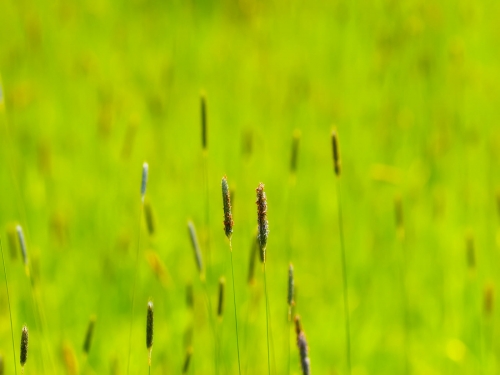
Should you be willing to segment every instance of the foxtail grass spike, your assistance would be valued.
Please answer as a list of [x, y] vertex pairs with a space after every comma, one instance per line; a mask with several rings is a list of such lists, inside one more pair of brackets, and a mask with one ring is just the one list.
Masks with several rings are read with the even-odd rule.
[[230, 193], [226, 176], [224, 176], [221, 183], [222, 187], [223, 210], [224, 212], [224, 230], [226, 235], [230, 240], [233, 230], [233, 223], [231, 209], [231, 202]]
[[224, 310], [225, 289], [225, 279], [226, 278], [222, 277], [219, 280], [219, 294], [218, 305], [217, 314], [219, 318], [222, 318]]
[[336, 175], [340, 177], [341, 169], [340, 152], [337, 132], [334, 128], [331, 133], [332, 149], [333, 154], [334, 170]]
[[267, 201], [266, 194], [264, 190], [264, 184], [260, 183], [256, 190], [257, 195], [257, 199], [256, 203], [257, 205], [257, 213], [258, 233], [257, 237], [259, 242], [261, 263], [265, 263], [266, 259], [266, 249], [268, 237], [269, 230], [268, 226], [267, 213]]
[[252, 285], [254, 282], [255, 267], [255, 263], [257, 256], [257, 251], [259, 247], [258, 242], [256, 235], [252, 236], [252, 243], [250, 251], [250, 255], [248, 273], [248, 277], [247, 279], [249, 284]]
[[300, 316], [295, 316], [295, 327], [297, 338], [297, 345], [299, 350], [301, 369], [302, 367], [302, 375], [310, 375], [310, 360], [308, 354], [308, 347], [306, 337], [304, 332], [302, 329], [300, 322]]
[[153, 343], [154, 321], [154, 317], [153, 302], [149, 300], [147, 307], [146, 333], [146, 345], [149, 352], [149, 357], [148, 361], [150, 367], [151, 365], [151, 354]]
[[2, 354], [0, 354], [0, 375], [4, 375], [4, 359]]
[[288, 281], [288, 296], [287, 301], [289, 309], [289, 314], [288, 318], [290, 322], [291, 316], [291, 311], [294, 304], [294, 269], [292, 263], [289, 264]]
[[148, 176], [149, 166], [147, 162], [144, 162], [143, 165], [142, 173], [141, 190], [141, 198], [142, 202], [144, 202], [147, 186]]
[[207, 119], [206, 100], [206, 96], [203, 92], [201, 95], [201, 115], [202, 135], [202, 146], [203, 150], [206, 150], [208, 145], [207, 142]]
[[292, 145], [291, 159], [290, 166], [290, 170], [292, 174], [295, 174], [297, 169], [297, 163], [299, 147], [301, 135], [300, 131], [298, 130], [299, 129], [295, 130], [293, 134]]
[[189, 347], [186, 352], [186, 356], [184, 361], [182, 373], [184, 374], [188, 372], [191, 359], [193, 351], [192, 347]]
[[20, 364], [23, 369], [25, 365], [27, 360], [28, 354], [28, 340], [29, 338], [28, 329], [26, 325], [24, 325], [22, 329], [21, 339], [20, 352]]
[[96, 320], [96, 316], [92, 315], [89, 320], [84, 343], [83, 348], [85, 355], [88, 355], [91, 347], [94, 329], [95, 324]]
[[197, 267], [201, 277], [203, 277], [203, 265], [201, 252], [197, 238], [196, 231], [194, 225], [190, 220], [188, 224], [189, 233], [191, 241], [195, 256]]
[[484, 311], [486, 316], [488, 317], [492, 316], [493, 311], [494, 299], [494, 289], [492, 284], [487, 284], [484, 291]]
[[149, 235], [152, 236], [155, 232], [155, 221], [153, 212], [151, 204], [149, 200], [149, 199], [145, 201], [144, 208], [144, 212], [146, 224], [148, 231]]
[[22, 227], [19, 225], [17, 225], [16, 228], [19, 244], [21, 251], [23, 259], [23, 261], [26, 267], [28, 264], [28, 260], [27, 249], [24, 235]]

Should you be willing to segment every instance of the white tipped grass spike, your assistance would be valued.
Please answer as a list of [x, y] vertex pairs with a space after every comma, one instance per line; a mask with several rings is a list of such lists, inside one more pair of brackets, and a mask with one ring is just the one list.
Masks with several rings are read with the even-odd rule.
[[141, 192], [141, 199], [144, 204], [144, 200], [146, 192], [147, 186], [148, 176], [149, 166], [147, 162], [144, 162], [143, 165], [142, 173]]

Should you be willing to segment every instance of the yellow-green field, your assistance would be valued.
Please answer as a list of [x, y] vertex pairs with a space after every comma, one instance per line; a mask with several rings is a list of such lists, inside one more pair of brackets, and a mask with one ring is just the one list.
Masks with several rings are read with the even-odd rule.
[[[242, 374], [268, 374], [268, 344], [272, 375], [302, 374], [293, 323], [288, 322], [287, 287], [289, 262], [295, 269], [296, 305], [308, 342], [312, 374], [347, 374], [341, 232], [344, 236], [349, 303], [352, 374], [497, 374], [500, 370], [500, 316], [495, 297], [500, 283], [500, 48], [500, 3], [493, 1], [272, 1], [252, 0], [218, 1], [49, 1], [3, 0], [0, 6], [0, 233], [9, 288], [15, 355], [13, 351], [7, 291], [2, 268], [0, 295], [0, 353], [6, 374], [22, 373], [19, 358], [22, 326], [29, 327], [29, 352], [24, 374], [145, 374], [149, 370], [146, 343], [146, 310], [149, 299], [154, 303], [154, 339], [151, 374], [181, 374], [187, 353], [193, 352], [187, 374], [238, 374], [238, 364], [229, 242], [224, 233], [220, 179], [226, 174], [232, 195], [234, 230], [232, 238], [236, 308]], [[269, 341], [267, 337], [263, 268], [257, 256], [254, 283], [248, 283], [248, 269], [257, 228], [256, 188], [261, 181], [266, 185], [269, 227], [266, 268], [269, 309]], [[150, 163], [145, 204], [152, 209], [155, 233], [149, 233], [140, 194], [143, 161]], [[188, 231], [188, 220], [196, 226], [205, 266], [204, 277], [200, 278]], [[334, 126], [339, 134], [342, 174], [335, 177], [330, 134]], [[202, 151], [200, 98], [206, 96], [208, 150]], [[15, 227], [21, 225], [26, 236], [29, 277], [25, 269]], [[97, 317], [88, 357], [82, 352], [90, 317]], [[223, 318], [217, 317], [219, 277], [226, 277]], [[293, 134], [300, 134], [296, 174], [290, 171]], [[192, 284], [193, 307], [186, 302], [188, 286]]]

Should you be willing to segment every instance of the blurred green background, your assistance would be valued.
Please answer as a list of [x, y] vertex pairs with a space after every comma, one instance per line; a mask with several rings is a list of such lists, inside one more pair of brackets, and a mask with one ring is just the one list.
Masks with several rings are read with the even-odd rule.
[[[247, 285], [249, 256], [256, 224], [255, 187], [264, 181], [268, 198], [269, 234], [267, 267], [272, 338], [271, 370], [277, 374], [300, 373], [294, 334], [287, 324], [286, 288], [289, 260], [296, 266], [297, 306], [309, 344], [313, 374], [346, 374], [344, 323], [336, 183], [331, 158], [330, 131], [333, 124], [339, 131], [343, 172], [340, 180], [349, 283], [353, 374], [405, 374], [405, 299], [408, 313], [407, 348], [410, 374], [494, 374], [499, 372], [500, 339], [498, 310], [484, 307], [485, 286], [497, 290], [500, 237], [497, 196], [500, 149], [499, 107], [500, 93], [500, 3], [493, 1], [251, 1], [45, 1], [7, 0], [0, 3], [0, 187], [0, 227], [10, 291], [16, 355], [23, 323], [30, 327], [30, 352], [25, 374], [72, 373], [67, 364], [75, 356], [81, 373], [126, 374], [135, 264], [138, 269], [130, 374], [146, 372], [145, 319], [148, 297], [155, 302], [155, 338], [152, 373], [181, 373], [187, 347], [185, 331], [193, 328], [193, 355], [189, 373], [212, 374], [216, 357], [222, 374], [236, 374], [237, 368], [229, 251], [222, 225], [221, 178], [226, 173], [233, 193], [235, 284], [243, 374], [267, 373], [265, 306], [261, 267], [257, 264], [254, 285]], [[207, 291], [215, 310], [219, 275], [226, 276], [227, 298], [224, 319], [216, 322], [219, 345], [215, 345], [206, 307], [204, 288], [198, 277], [186, 225], [189, 219], [196, 225], [205, 256], [208, 242], [212, 260], [207, 262]], [[6, 290], [0, 288], [0, 352], [4, 358], [6, 373], [14, 373]], [[25, 229], [35, 289], [29, 287], [18, 248], [12, 257], [7, 236], [17, 222]], [[145, 159], [151, 165], [147, 199], [153, 210], [157, 230], [150, 236], [141, 215], [140, 194], [141, 165]], [[205, 160], [201, 148], [200, 92], [207, 94], [208, 152]], [[86, 363], [81, 351], [90, 315], [98, 316], [93, 343]], [[298, 128], [301, 134], [296, 177], [290, 178], [291, 134]], [[401, 197], [404, 221], [398, 235], [394, 215], [396, 197]], [[194, 311], [186, 305], [186, 284], [193, 283]], [[476, 264], [467, 264], [466, 237], [471, 239]], [[34, 299], [38, 300], [46, 332], [37, 323]], [[139, 245], [139, 264], [134, 260]]]

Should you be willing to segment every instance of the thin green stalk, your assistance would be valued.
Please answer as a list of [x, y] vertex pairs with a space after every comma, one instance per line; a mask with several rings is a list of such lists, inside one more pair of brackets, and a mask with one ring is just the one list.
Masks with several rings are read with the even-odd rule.
[[291, 336], [290, 332], [291, 328], [290, 327], [289, 322], [287, 322], [288, 338], [288, 372], [286, 373], [290, 374], [291, 368]]
[[239, 374], [241, 375], [240, 355], [239, 348], [239, 334], [238, 329], [237, 312], [236, 305], [235, 288], [234, 275], [233, 256], [231, 239], [230, 238], [229, 242], [231, 257], [232, 282], [233, 286], [233, 292], [234, 312], [235, 317], [236, 337], [237, 344], [238, 362], [238, 366]]
[[2, 259], [4, 271], [5, 281], [8, 300], [8, 304], [10, 321], [11, 328], [12, 342], [14, 361], [15, 373], [17, 375], [17, 371], [15, 351], [14, 334], [12, 317], [10, 301], [10, 297], [9, 293], [7, 277], [5, 264], [3, 251], [3, 247], [2, 242], [0, 237], [0, 248], [2, 256]]
[[347, 272], [346, 259], [344, 239], [343, 228], [342, 210], [341, 203], [341, 196], [340, 181], [337, 177], [337, 189], [338, 211], [338, 219], [340, 240], [341, 250], [342, 272], [343, 278], [343, 290], [344, 306], [345, 322], [346, 344], [346, 358], [347, 362], [348, 374], [351, 374], [351, 357], [350, 330], [349, 309], [348, 286]]
[[204, 288], [205, 301], [206, 305], [209, 315], [209, 319], [212, 330], [213, 336], [214, 336], [215, 348], [215, 370], [216, 374], [219, 374], [218, 351], [218, 345], [219, 347], [217, 332], [215, 327], [213, 314], [212, 311], [212, 307], [207, 287], [206, 282], [203, 278], [201, 278], [201, 282]]
[[268, 374], [270, 375], [271, 374], [270, 355], [269, 334], [269, 321], [268, 300], [267, 284], [266, 271], [266, 267], [264, 262], [263, 268], [264, 284], [265, 288], [266, 308], [266, 332], [267, 344], [268, 364]]
[[137, 278], [139, 267], [139, 256], [140, 252], [141, 234], [141, 224], [144, 206], [144, 202], [142, 199], [139, 217], [138, 236], [138, 244], [136, 254], [136, 265], [134, 275], [133, 290], [132, 301], [131, 318], [130, 322], [129, 339], [129, 350], [127, 362], [127, 374], [129, 374], [132, 342], [132, 333], [134, 313], [135, 301], [135, 295]]
[[203, 150], [203, 164], [205, 188], [206, 197], [205, 214], [205, 238], [206, 244], [205, 242], [207, 265], [207, 278], [211, 278], [211, 261], [210, 238], [210, 205], [209, 182], [208, 159], [208, 154], [207, 150]]

